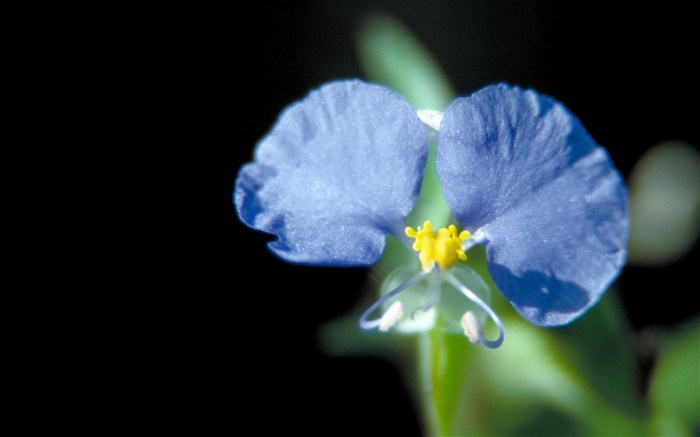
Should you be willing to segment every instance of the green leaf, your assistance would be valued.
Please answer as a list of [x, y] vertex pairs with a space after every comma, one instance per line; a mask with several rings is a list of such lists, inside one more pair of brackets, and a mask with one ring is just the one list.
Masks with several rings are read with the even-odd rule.
[[674, 433], [681, 435], [689, 435], [700, 430], [700, 320], [694, 320], [686, 326], [679, 328], [671, 335], [667, 335], [653, 375], [650, 390], [650, 398], [655, 414], [655, 426], [658, 432], [663, 434]]
[[[444, 346], [457, 349], [467, 347], [467, 352], [456, 353], [450, 351], [433, 361], [441, 364], [435, 368], [450, 369], [451, 390], [436, 393], [447, 399], [435, 399], [434, 404], [448, 409], [434, 418], [439, 430], [446, 430], [457, 435], [521, 435], [525, 432], [544, 435], [553, 433], [552, 425], [534, 419], [555, 411], [559, 419], [559, 435], [643, 435], [646, 429], [647, 411], [635, 395], [635, 381], [629, 374], [633, 351], [631, 339], [619, 315], [619, 308], [612, 294], [572, 326], [561, 329], [546, 329], [527, 323], [511, 309], [501, 304], [502, 297], [497, 293], [493, 302], [506, 327], [506, 340], [500, 348], [493, 350], [471, 345], [464, 337], [454, 336], [452, 343], [441, 340]], [[444, 362], [452, 357], [464, 360], [459, 364]], [[600, 355], [601, 350], [615, 359], [608, 359]], [[611, 381], [619, 377], [621, 381]]]
[[560, 352], [572, 366], [572, 370], [578, 374], [602, 397], [622, 410], [641, 419], [647, 413], [639, 395], [640, 380], [638, 378], [633, 332], [623, 317], [623, 310], [618, 298], [616, 287], [606, 292], [601, 301], [582, 317], [569, 325], [552, 331], [559, 345]]
[[415, 341], [414, 337], [391, 332], [385, 333], [374, 331], [364, 331], [359, 328], [358, 323], [360, 314], [354, 312], [334, 320], [328, 322], [319, 329], [319, 343], [322, 350], [330, 356], [372, 356], [384, 358], [402, 363], [413, 361], [413, 350]]
[[357, 34], [357, 46], [360, 60], [369, 80], [386, 85], [402, 95], [416, 108], [443, 111], [455, 95], [446, 77], [438, 65], [408, 29], [392, 17], [382, 14], [375, 14], [367, 17], [362, 23]]

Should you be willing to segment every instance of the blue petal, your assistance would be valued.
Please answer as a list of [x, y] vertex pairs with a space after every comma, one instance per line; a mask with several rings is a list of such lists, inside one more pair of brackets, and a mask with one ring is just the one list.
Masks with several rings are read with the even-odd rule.
[[240, 219], [250, 227], [276, 235], [278, 239], [268, 244], [271, 250], [285, 260], [307, 264], [348, 266], [373, 264], [382, 254], [386, 232], [403, 230], [403, 218], [410, 212], [417, 198], [428, 153], [428, 140], [426, 131], [413, 109], [403, 98], [386, 88], [353, 80], [330, 83], [311, 93], [304, 99], [285, 110], [270, 133], [257, 146], [255, 160], [242, 168], [235, 183], [234, 202]]
[[446, 111], [439, 132], [436, 165], [446, 201], [457, 221], [486, 242], [489, 270], [495, 283], [523, 317], [536, 324], [550, 326], [568, 324], [595, 303], [618, 274], [625, 260], [628, 230], [627, 193], [621, 178], [604, 149], [597, 145], [580, 123], [561, 103], [530, 90], [526, 91], [501, 84], [484, 88], [469, 97], [457, 99]]

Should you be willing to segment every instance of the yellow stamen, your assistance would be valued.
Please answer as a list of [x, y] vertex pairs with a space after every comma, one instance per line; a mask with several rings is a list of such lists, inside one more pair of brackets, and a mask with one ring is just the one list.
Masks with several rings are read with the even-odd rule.
[[415, 239], [413, 249], [418, 252], [422, 267], [424, 271], [430, 271], [437, 263], [441, 270], [452, 266], [459, 260], [466, 261], [467, 257], [464, 251], [464, 246], [463, 241], [471, 238], [471, 234], [467, 231], [462, 231], [458, 235], [456, 225], [451, 225], [447, 228], [442, 228], [435, 232], [432, 231], [432, 224], [429, 220], [425, 220], [423, 227], [419, 227], [415, 230], [411, 227], [407, 227], [405, 230], [406, 235]]

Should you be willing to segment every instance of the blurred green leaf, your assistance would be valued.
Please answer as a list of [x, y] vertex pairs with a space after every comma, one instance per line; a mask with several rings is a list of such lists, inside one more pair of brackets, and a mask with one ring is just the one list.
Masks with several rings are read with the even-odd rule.
[[637, 376], [634, 335], [623, 316], [624, 312], [617, 296], [616, 289], [612, 288], [606, 292], [601, 301], [582, 317], [569, 325], [552, 331], [559, 345], [559, 350], [571, 365], [573, 370], [590, 385], [600, 396], [620, 409], [637, 417], [641, 420], [646, 411], [639, 395], [640, 382]]
[[443, 111], [452, 99], [454, 93], [446, 77], [431, 56], [405, 26], [389, 16], [382, 14], [369, 15], [362, 23], [357, 34], [357, 44], [360, 60], [369, 79], [375, 82], [383, 84], [393, 89], [403, 96], [418, 109], [430, 109]]
[[[471, 388], [477, 392], [472, 395], [471, 403], [481, 403], [480, 415], [475, 418], [475, 423], [478, 427], [477, 432], [500, 434], [512, 434], [522, 427], [532, 427], [530, 416], [544, 409], [554, 409], [578, 424], [577, 428], [586, 430], [587, 435], [639, 435], [643, 428], [643, 422], [637, 417], [631, 416], [600, 394], [581, 374], [578, 362], [572, 360], [559, 341], [554, 331], [534, 326], [519, 318], [510, 318], [505, 321], [507, 327], [506, 342], [496, 351], [476, 350], [474, 356], [474, 364], [470, 372], [478, 386]], [[562, 434], [571, 434], [574, 430], [561, 430]]]
[[319, 342], [323, 351], [332, 356], [373, 356], [382, 357], [393, 361], [408, 362], [414, 360], [413, 353], [416, 338], [412, 336], [403, 335], [392, 332], [384, 333], [374, 331], [365, 331], [360, 329], [358, 323], [360, 314], [354, 312], [340, 318], [328, 322], [319, 330]]
[[691, 435], [692, 431], [700, 432], [700, 320], [695, 320], [686, 326], [681, 327], [665, 337], [665, 341], [654, 372], [650, 389], [650, 398], [655, 414], [655, 425], [659, 433], [677, 433], [684, 430], [680, 435]]

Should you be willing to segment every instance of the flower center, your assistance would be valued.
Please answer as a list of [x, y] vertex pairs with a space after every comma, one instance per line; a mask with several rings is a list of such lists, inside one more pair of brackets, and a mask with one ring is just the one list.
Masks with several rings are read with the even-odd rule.
[[[453, 224], [433, 232], [431, 220], [426, 220], [421, 228], [405, 227], [405, 234], [414, 240], [412, 247], [419, 255], [422, 269], [416, 272], [415, 265], [400, 267], [387, 277], [380, 298], [369, 307], [361, 316], [359, 322], [360, 327], [367, 330], [374, 329], [384, 332], [389, 330], [403, 318], [405, 309], [409, 311], [412, 327], [406, 329], [406, 325], [399, 325], [398, 329], [403, 332], [413, 332], [432, 328], [436, 322], [443, 329], [451, 330], [455, 324], [471, 342], [481, 344], [489, 348], [498, 348], [504, 340], [504, 327], [498, 316], [489, 306], [487, 302], [490, 295], [489, 287], [474, 270], [467, 266], [454, 267], [458, 260], [467, 261], [467, 256], [465, 252], [474, 242], [471, 233], [467, 231], [457, 232], [457, 227]], [[498, 337], [494, 340], [486, 338], [482, 324], [486, 317], [490, 318], [498, 330]], [[467, 307], [461, 303], [454, 301], [454, 290], [460, 295], [467, 298]], [[370, 319], [371, 315], [382, 307], [384, 310], [380, 318]], [[439, 310], [432, 310], [439, 305], [443, 297], [445, 301]], [[415, 317], [419, 311], [425, 314], [417, 321]], [[481, 321], [474, 311], [480, 312]]]
[[419, 252], [419, 258], [421, 262], [422, 268], [426, 272], [432, 270], [436, 263], [440, 269], [448, 268], [454, 265], [458, 260], [467, 261], [467, 256], [464, 251], [465, 249], [464, 241], [471, 238], [471, 234], [467, 231], [463, 231], [458, 234], [456, 226], [453, 224], [446, 228], [441, 228], [436, 232], [432, 230], [432, 221], [426, 220], [423, 226], [416, 229], [408, 226], [405, 230], [406, 235], [414, 239], [413, 250]]

